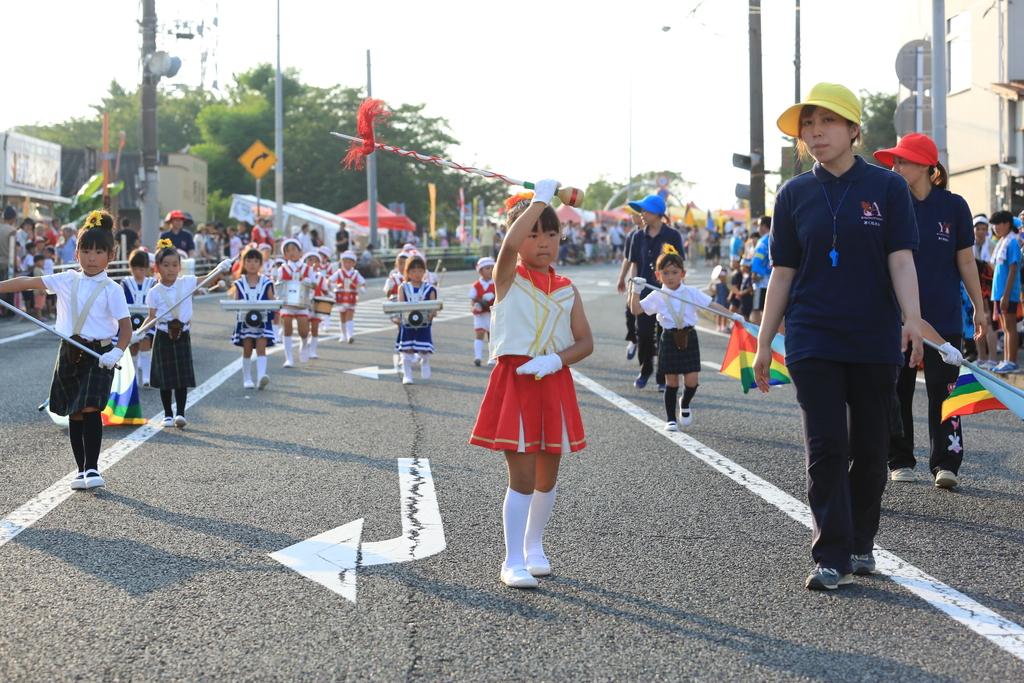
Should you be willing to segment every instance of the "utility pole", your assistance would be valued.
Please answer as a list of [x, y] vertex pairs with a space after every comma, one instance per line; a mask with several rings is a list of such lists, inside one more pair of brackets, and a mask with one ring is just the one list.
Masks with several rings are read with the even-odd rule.
[[[376, 157], [375, 152], [371, 152], [366, 158], [367, 184], [369, 207], [369, 243], [376, 249], [380, 248], [378, 241], [377, 192]], [[371, 64], [371, 54], [368, 48], [366, 54], [367, 82], [367, 98], [372, 97]]]
[[284, 234], [285, 225], [283, 208], [284, 196], [284, 163], [283, 140], [283, 96], [280, 43], [280, 0], [277, 0], [277, 27], [276, 50], [275, 97], [275, 153], [276, 157], [275, 170], [275, 228], [280, 234]]
[[156, 87], [159, 76], [152, 73], [149, 64], [149, 59], [156, 51], [156, 23], [155, 0], [142, 0], [142, 61], [143, 67], [141, 91], [142, 137], [142, 162], [144, 177], [142, 192], [141, 229], [141, 243], [153, 249], [159, 236], [160, 217], [159, 212], [158, 156], [156, 111], [157, 103]]
[[[795, 85], [794, 96], [794, 103], [800, 102], [802, 97], [801, 82], [801, 15], [800, 0], [795, 0], [795, 35], [794, 68], [794, 81]], [[799, 154], [795, 139], [794, 138], [793, 157], [793, 169], [794, 175], [798, 174], [801, 169]]]
[[948, 159], [946, 111], [946, 102], [948, 90], [946, 64], [946, 28], [945, 5], [944, 0], [932, 0], [932, 63], [931, 67], [932, 83], [932, 136], [938, 149], [939, 160], [948, 170], [949, 166]]
[[750, 90], [750, 213], [752, 221], [765, 213], [765, 190], [762, 77], [761, 50], [761, 0], [749, 0], [749, 56]]

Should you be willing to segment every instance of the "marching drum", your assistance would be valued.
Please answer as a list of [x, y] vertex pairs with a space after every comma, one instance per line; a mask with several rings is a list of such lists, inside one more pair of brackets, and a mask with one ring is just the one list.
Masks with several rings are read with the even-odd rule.
[[382, 311], [386, 314], [397, 314], [401, 316], [407, 326], [415, 328], [423, 327], [429, 324], [430, 320], [429, 312], [443, 310], [443, 300], [425, 300], [424, 301], [414, 302], [384, 301]]
[[139, 328], [148, 316], [149, 310], [148, 306], [141, 304], [130, 304], [128, 307], [130, 314], [131, 323], [133, 330]]
[[247, 327], [254, 328], [262, 327], [265, 323], [267, 312], [279, 310], [282, 306], [282, 302], [278, 300], [266, 300], [254, 301], [229, 299], [219, 301], [224, 310], [233, 311], [242, 314], [242, 321]]
[[292, 308], [308, 308], [310, 303], [310, 290], [307, 284], [297, 280], [289, 280], [279, 283], [280, 290], [282, 295], [282, 300], [285, 306]]
[[335, 303], [333, 298], [324, 296], [313, 297], [313, 311], [318, 314], [329, 316], [332, 312], [334, 304]]

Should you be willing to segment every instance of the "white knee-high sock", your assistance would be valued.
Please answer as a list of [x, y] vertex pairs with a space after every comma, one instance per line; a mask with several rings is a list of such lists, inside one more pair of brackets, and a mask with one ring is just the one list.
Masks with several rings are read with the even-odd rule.
[[293, 340], [291, 336], [286, 336], [283, 340], [284, 352], [286, 361], [290, 363], [293, 362]]
[[317, 350], [318, 336], [311, 336], [310, 341], [310, 351], [315, 354]]
[[411, 380], [413, 379], [413, 361], [412, 354], [402, 353], [401, 355], [401, 366], [404, 378]]
[[150, 376], [151, 360], [151, 351], [139, 351], [139, 373], [144, 383], [147, 382]]
[[267, 375], [267, 360], [266, 356], [257, 356], [256, 362], [257, 372], [257, 377], [259, 378]]
[[505, 567], [525, 567], [524, 542], [532, 495], [519, 493], [509, 488], [506, 492], [503, 508], [503, 523], [506, 554], [504, 563]]
[[354, 319], [346, 322], [347, 334], [348, 337], [351, 338], [354, 336]]
[[339, 321], [339, 340], [343, 341], [347, 340], [348, 336], [348, 327], [346, 321]]
[[550, 491], [546, 492], [535, 490], [532, 497], [525, 533], [525, 540], [524, 547], [527, 557], [544, 557], [543, 544], [543, 535], [545, 527], [550, 518], [555, 501], [557, 486]]
[[474, 339], [474, 359], [482, 360], [484, 356], [485, 348], [484, 341], [479, 339]]
[[251, 372], [252, 366], [252, 359], [250, 356], [249, 358], [243, 357], [242, 362], [243, 380], [248, 383], [252, 381], [252, 376]]

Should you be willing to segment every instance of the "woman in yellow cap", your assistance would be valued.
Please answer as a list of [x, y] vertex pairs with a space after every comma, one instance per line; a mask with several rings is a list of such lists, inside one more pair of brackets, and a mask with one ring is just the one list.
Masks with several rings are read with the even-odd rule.
[[832, 590], [853, 580], [852, 574], [874, 574], [873, 542], [879, 526], [881, 496], [887, 479], [887, 456], [890, 434], [899, 428], [894, 386], [907, 349], [912, 363], [920, 362], [922, 323], [913, 253], [918, 245], [918, 230], [907, 183], [896, 173], [867, 163], [852, 151], [860, 136], [861, 106], [855, 94], [839, 84], [819, 83], [806, 100], [787, 109], [778, 120], [780, 131], [797, 139], [801, 153], [815, 158], [813, 169], [788, 181], [778, 193], [772, 225], [770, 254], [774, 266], [766, 298], [754, 370], [759, 389], [767, 393], [772, 339], [785, 316], [786, 361], [802, 412], [807, 460], [808, 497], [813, 519], [812, 555], [816, 566], [804, 582], [809, 589]]

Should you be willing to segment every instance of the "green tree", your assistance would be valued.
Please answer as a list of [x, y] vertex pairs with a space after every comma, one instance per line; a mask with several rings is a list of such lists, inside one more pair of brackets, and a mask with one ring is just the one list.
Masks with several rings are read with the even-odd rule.
[[862, 105], [862, 138], [859, 152], [868, 162], [877, 164], [873, 156], [874, 151], [895, 146], [897, 141], [894, 119], [897, 102], [896, 94], [862, 91], [861, 95]]

